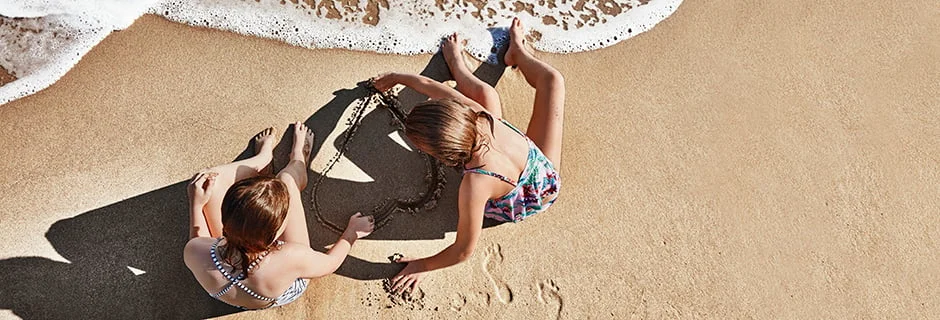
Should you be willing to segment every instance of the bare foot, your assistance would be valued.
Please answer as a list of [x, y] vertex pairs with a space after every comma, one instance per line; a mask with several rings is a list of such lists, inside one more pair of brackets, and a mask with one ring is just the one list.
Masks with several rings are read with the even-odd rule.
[[509, 47], [504, 57], [505, 64], [516, 68], [517, 64], [517, 59], [522, 56], [529, 55], [529, 52], [526, 51], [524, 45], [525, 38], [524, 31], [520, 18], [514, 18], [509, 30], [510, 38]]
[[291, 159], [299, 160], [307, 163], [308, 158], [309, 158], [314, 140], [314, 133], [300, 121], [294, 123], [294, 142], [291, 154]]
[[259, 172], [262, 174], [271, 174], [272, 172], [271, 160], [273, 157], [273, 150], [276, 144], [276, 138], [273, 134], [274, 130], [273, 126], [263, 130], [256, 135], [253, 140], [254, 144], [254, 150], [256, 155], [267, 156], [268, 161], [266, 166]]
[[465, 62], [462, 53], [467, 40], [458, 37], [457, 33], [454, 33], [446, 38], [442, 44], [441, 50], [447, 64], [451, 69], [465, 67]]

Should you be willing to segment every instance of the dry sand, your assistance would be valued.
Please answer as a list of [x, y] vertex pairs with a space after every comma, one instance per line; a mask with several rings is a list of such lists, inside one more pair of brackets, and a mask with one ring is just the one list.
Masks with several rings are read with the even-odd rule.
[[[435, 212], [398, 216], [369, 240], [358, 243], [339, 274], [315, 280], [300, 301], [274, 310], [231, 314], [231, 318], [557, 318], [932, 318], [940, 314], [940, 215], [940, 3], [933, 1], [846, 4], [839, 1], [732, 1], [687, 1], [676, 13], [651, 31], [605, 50], [567, 55], [539, 54], [566, 75], [568, 90], [562, 197], [553, 208], [524, 222], [486, 228], [477, 250], [466, 263], [430, 274], [417, 301], [390, 300], [380, 279], [398, 269], [384, 258], [394, 252], [424, 257], [452, 242], [455, 174]], [[179, 261], [186, 232], [184, 181], [198, 169], [235, 159], [255, 132], [274, 124], [283, 132], [290, 121], [306, 120], [317, 129], [319, 145], [337, 125], [345, 126], [343, 111], [361, 95], [354, 83], [387, 70], [440, 73], [442, 64], [428, 56], [401, 57], [333, 50], [310, 50], [224, 32], [188, 27], [146, 15], [125, 31], [113, 33], [52, 88], [0, 107], [0, 173], [0, 308], [5, 318], [186, 318], [220, 316], [235, 312], [203, 294]], [[349, 159], [377, 182], [369, 183], [327, 178], [320, 196], [344, 210], [368, 210], [384, 197], [408, 196], [421, 189], [421, 159], [390, 142], [387, 113], [372, 112], [354, 139]], [[506, 70], [496, 84], [510, 121], [525, 126], [533, 94], [517, 71]], [[309, 217], [316, 243], [323, 244], [335, 237]], [[337, 175], [357, 176], [353, 165], [336, 169]], [[148, 272], [135, 277], [128, 266]], [[500, 73], [483, 72], [492, 82]]]

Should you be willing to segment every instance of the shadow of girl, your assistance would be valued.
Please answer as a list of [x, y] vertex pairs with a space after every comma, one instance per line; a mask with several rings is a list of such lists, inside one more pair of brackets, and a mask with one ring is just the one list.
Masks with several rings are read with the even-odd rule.
[[[11, 309], [13, 313], [25, 319], [81, 319], [114, 318], [154, 319], [203, 318], [223, 315], [238, 311], [208, 297], [195, 281], [181, 259], [182, 250], [187, 240], [188, 222], [186, 191], [187, 181], [175, 184], [67, 219], [60, 220], [51, 226], [46, 236], [59, 254], [72, 263], [65, 263], [38, 257], [19, 257], [0, 261], [0, 308]], [[137, 276], [129, 267], [146, 272]]]

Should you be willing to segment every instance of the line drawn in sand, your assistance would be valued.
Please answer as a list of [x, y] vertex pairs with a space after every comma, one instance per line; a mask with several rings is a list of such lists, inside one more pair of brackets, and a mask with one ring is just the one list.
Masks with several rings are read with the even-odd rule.
[[[370, 94], [359, 101], [359, 104], [353, 107], [353, 111], [346, 123], [349, 128], [336, 152], [327, 162], [318, 179], [314, 181], [310, 193], [313, 215], [319, 224], [338, 234], [342, 234], [346, 228], [330, 220], [321, 211], [321, 207], [318, 200], [319, 190], [329, 173], [349, 149], [351, 141], [360, 127], [364, 116], [371, 105], [387, 109], [392, 115], [393, 120], [389, 124], [402, 132], [405, 114], [400, 103], [394, 94], [386, 92], [380, 92], [374, 88], [373, 81], [371, 80], [356, 84], [369, 90]], [[424, 157], [427, 171], [424, 179], [427, 186], [426, 191], [408, 199], [398, 199], [386, 198], [368, 214], [374, 217], [374, 230], [378, 230], [384, 226], [392, 219], [394, 214], [403, 212], [415, 214], [421, 211], [431, 211], [436, 207], [446, 183], [445, 172], [445, 167], [433, 157], [420, 151], [417, 151]]]
[[558, 305], [556, 313], [556, 319], [560, 319], [562, 311], [563, 305], [563, 300], [559, 292], [560, 288], [555, 284], [554, 280], [547, 280], [540, 282], [537, 286], [537, 298], [540, 303], [547, 304], [552, 304], [557, 303]]
[[[501, 246], [498, 244], [494, 244], [486, 249], [482, 263], [483, 271], [489, 280], [494, 290], [497, 299], [500, 303], [507, 304], [513, 300], [513, 294], [507, 283], [499, 277], [497, 279], [496, 272], [504, 260], [504, 257], [501, 251]], [[489, 303], [492, 299], [487, 299]]]

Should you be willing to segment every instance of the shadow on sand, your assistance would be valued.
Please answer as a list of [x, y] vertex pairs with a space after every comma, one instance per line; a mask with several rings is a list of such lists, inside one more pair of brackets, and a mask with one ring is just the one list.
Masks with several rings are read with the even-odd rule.
[[[215, 317], [239, 311], [209, 297], [193, 278], [181, 259], [188, 232], [186, 180], [54, 223], [45, 235], [59, 254], [72, 263], [64, 263], [40, 257], [16, 257], [0, 261], [0, 309], [8, 309], [23, 319], [87, 319], [110, 318], [133, 319], [150, 318], [167, 319]], [[344, 228], [349, 215], [357, 211], [369, 212], [385, 198], [412, 197], [423, 189], [426, 170], [422, 156], [404, 148], [388, 137], [395, 130], [390, 124], [392, 118], [388, 110], [376, 109], [364, 117], [345, 157], [372, 178], [374, 182], [357, 182], [326, 178], [320, 187], [319, 198], [323, 217]], [[456, 190], [460, 175], [455, 170], [445, 170], [449, 181], [435, 209], [414, 214], [396, 214], [390, 222], [372, 234], [369, 239], [399, 240], [439, 239], [456, 228]], [[342, 119], [344, 112], [370, 93], [364, 87], [337, 90], [333, 99], [304, 121], [318, 136], [312, 154], [316, 154], [323, 148], [323, 140]], [[336, 273], [355, 279], [382, 279], [396, 274], [402, 266], [397, 264], [369, 262], [350, 256]], [[316, 172], [308, 171], [310, 184], [304, 194], [312, 246], [320, 248], [335, 241], [338, 235], [320, 225], [310, 213], [310, 188], [319, 177]], [[451, 79], [442, 55], [434, 55], [422, 74], [440, 81]], [[503, 67], [484, 64], [474, 73], [493, 86], [503, 74]], [[284, 136], [275, 151], [275, 170], [283, 167], [291, 137]], [[407, 88], [398, 96], [403, 106], [410, 106], [427, 98]], [[147, 272], [135, 276], [128, 266]], [[235, 160], [249, 156], [250, 146]]]

